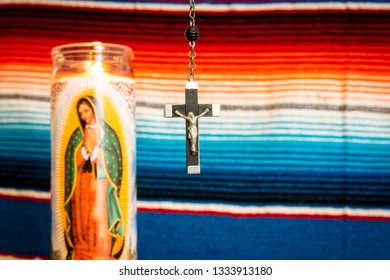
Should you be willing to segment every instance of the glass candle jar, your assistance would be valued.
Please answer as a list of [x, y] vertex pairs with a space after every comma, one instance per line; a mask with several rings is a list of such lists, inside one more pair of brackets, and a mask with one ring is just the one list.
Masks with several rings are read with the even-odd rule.
[[94, 42], [63, 45], [55, 47], [52, 51], [53, 66], [51, 90], [51, 159], [52, 259], [136, 259], [136, 194], [135, 103], [133, 71], [132, 67], [133, 51], [126, 46]]

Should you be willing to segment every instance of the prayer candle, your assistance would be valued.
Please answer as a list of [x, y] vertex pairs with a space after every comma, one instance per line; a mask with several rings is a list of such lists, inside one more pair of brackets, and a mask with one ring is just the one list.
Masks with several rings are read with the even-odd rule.
[[130, 48], [120, 45], [94, 42], [63, 45], [55, 47], [52, 51], [53, 66], [51, 90], [51, 180], [52, 230], [51, 238], [53, 259], [136, 259], [136, 192], [135, 101], [133, 71], [132, 66], [133, 52]]

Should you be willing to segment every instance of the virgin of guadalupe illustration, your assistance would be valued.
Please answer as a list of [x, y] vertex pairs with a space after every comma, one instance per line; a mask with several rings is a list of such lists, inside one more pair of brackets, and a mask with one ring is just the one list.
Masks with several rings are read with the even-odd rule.
[[89, 95], [78, 100], [76, 107], [79, 121], [79, 126], [72, 134], [67, 145], [65, 157], [65, 212], [66, 218], [65, 241], [68, 250], [67, 259], [116, 259], [121, 255], [124, 244], [123, 223], [119, 200], [122, 177], [122, 156], [120, 144], [116, 133], [103, 119], [97, 100]]

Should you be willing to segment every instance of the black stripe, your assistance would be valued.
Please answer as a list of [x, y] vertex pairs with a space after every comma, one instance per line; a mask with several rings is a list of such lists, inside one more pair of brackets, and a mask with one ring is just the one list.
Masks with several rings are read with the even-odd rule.
[[[202, 12], [202, 16], [197, 19], [205, 33], [212, 32], [213, 36], [208, 36], [208, 38], [218, 40], [222, 37], [218, 34], [228, 34], [236, 32], [245, 35], [245, 31], [255, 29], [257, 33], [261, 33], [265, 26], [274, 26], [276, 31], [301, 32], [306, 34], [310, 32], [319, 32], [321, 30], [327, 31], [327, 34], [332, 31], [337, 35], [344, 38], [346, 34], [338, 29], [338, 25], [345, 25], [348, 29], [348, 36], [369, 31], [371, 36], [382, 34], [387, 31], [386, 25], [390, 23], [389, 12], [385, 10], [370, 11], [350, 10], [347, 13], [343, 10], [339, 10], [322, 12], [320, 11], [296, 11], [260, 12], [256, 13], [243, 11], [237, 12], [231, 11], [224, 13]], [[20, 17], [30, 21], [40, 22], [42, 27], [53, 28], [52, 24], [47, 24], [48, 19], [72, 19], [71, 23], [75, 26], [94, 20], [104, 22], [121, 23], [131, 25], [135, 23], [146, 24], [183, 24], [183, 18], [181, 12], [175, 11], [155, 11], [121, 10], [102, 9], [96, 8], [92, 9], [76, 7], [58, 7], [42, 6], [38, 7], [30, 5], [27, 7], [21, 5], [18, 7], [1, 7], [0, 11], [1, 13], [0, 19], [7, 17]], [[156, 28], [156, 32], [168, 32], [172, 29]], [[229, 29], [223, 28], [213, 28], [220, 25], [226, 26], [228, 20]], [[316, 25], [313, 29], [303, 28], [307, 25]], [[360, 28], [350, 28], [351, 24], [358, 24]], [[242, 25], [253, 27], [243, 31]], [[293, 28], [300, 25], [304, 25], [304, 27], [296, 30]], [[180, 29], [182, 26], [173, 26]], [[256, 24], [262, 25], [260, 29]]]
[[[242, 192], [213, 191], [211, 190], [203, 191], [195, 187], [191, 190], [185, 189], [178, 189], [170, 190], [159, 188], [151, 188], [150, 185], [139, 182], [137, 191], [139, 199], [168, 200], [182, 201], [203, 202], [240, 203], [258, 204], [260, 203], [273, 204], [278, 203], [300, 205], [338, 205], [343, 206], [347, 205], [362, 206], [390, 206], [390, 195], [383, 193], [379, 195], [361, 194], [348, 194], [348, 190], [340, 194], [325, 193], [320, 195], [319, 194], [297, 193], [293, 194], [283, 193], [275, 193], [269, 190], [260, 192], [245, 192], [243, 188]], [[3, 188], [32, 189], [46, 191], [50, 191], [50, 175], [48, 174], [42, 178], [37, 178], [12, 176], [8, 177], [0, 177]]]
[[[263, 204], [276, 204], [280, 203], [284, 205], [292, 204], [295, 205], [317, 205], [321, 206], [328, 205], [337, 205], [344, 206], [348, 205], [357, 206], [376, 206], [381, 207], [386, 206], [390, 206], [390, 195], [350, 195], [346, 194], [321, 196], [310, 194], [283, 194], [268, 192], [261, 193], [243, 194], [220, 192], [214, 192], [210, 191], [204, 192], [197, 190], [192, 190], [174, 191], [159, 189], [144, 188], [138, 185], [137, 195], [139, 199], [163, 201], [161, 200], [195, 202], [232, 203]], [[1, 178], [3, 188], [32, 189], [43, 191], [50, 191], [50, 180], [37, 179]]]
[[[352, 197], [362, 195], [370, 197], [375, 196], [374, 192], [381, 192], [381, 197], [390, 193], [389, 182], [375, 182], [375, 185], [365, 182], [350, 182], [346, 183], [340, 182], [328, 182], [320, 181], [310, 182], [302, 180], [292, 181], [277, 180], [273, 178], [264, 178], [257, 180], [223, 180], [225, 179], [196, 181], [177, 180], [173, 184], [171, 180], [143, 177], [137, 176], [137, 185], [139, 190], [146, 189], [162, 190], [166, 189], [167, 192], [188, 191], [192, 191], [220, 193], [224, 192], [240, 196], [244, 195], [259, 195], [274, 190], [283, 190], [286, 195], [292, 191], [299, 194], [302, 193], [307, 195], [307, 191], [313, 191], [312, 196], [321, 195], [341, 195], [333, 193], [342, 191], [345, 193], [352, 192], [355, 194], [348, 194]], [[0, 182], [10, 184], [16, 186], [33, 186], [39, 188], [46, 185], [42, 182], [49, 181], [50, 173], [49, 168], [40, 168], [38, 169], [30, 168], [27, 173], [24, 165], [22, 169], [14, 166], [11, 168], [0, 168]], [[223, 190], [217, 190], [223, 185]], [[321, 185], [328, 185], [324, 187]]]
[[1, 187], [2, 188], [7, 188], [23, 190], [31, 190], [46, 191], [50, 191], [50, 176], [51, 175], [47, 176], [43, 179], [35, 178], [19, 178], [15, 177], [11, 178], [12, 177], [4, 178], [0, 177]]
[[[317, 183], [301, 181], [300, 182], [280, 181], [275, 182], [270, 178], [267, 180], [255, 182], [248, 182], [244, 180], [235, 182], [235, 181], [224, 180], [212, 181], [192, 182], [178, 181], [166, 180], [152, 181], [156, 179], [147, 179], [147, 180], [137, 177], [137, 184], [139, 188], [147, 187], [148, 188], [152, 187], [158, 189], [161, 185], [165, 189], [176, 191], [178, 190], [183, 191], [192, 190], [207, 191], [211, 189], [217, 191], [222, 187], [224, 188], [219, 192], [226, 192], [235, 193], [239, 195], [242, 193], [249, 194], [255, 194], [270, 191], [275, 191], [286, 193], [312, 192], [312, 195], [316, 195], [325, 194], [325, 195], [342, 192], [353, 192], [353, 195], [364, 194], [370, 195], [373, 193], [390, 194], [389, 183], [380, 183], [373, 185], [369, 185], [365, 183], [358, 184], [354, 183], [350, 184], [343, 183], [321, 182]], [[227, 185], [223, 185], [225, 181]]]
[[390, 191], [390, 178], [389, 174], [370, 174], [358, 175], [346, 173], [335, 174], [329, 173], [320, 174], [312, 173], [301, 173], [297, 172], [293, 174], [286, 172], [285, 174], [277, 173], [267, 173], [255, 174], [257, 173], [235, 174], [232, 176], [226, 176], [222, 174], [213, 174], [207, 173], [207, 175], [200, 174], [196, 179], [180, 174], [165, 173], [161, 169], [158, 173], [149, 169], [138, 168], [137, 174], [137, 178], [142, 179], [156, 180], [158, 183], [162, 180], [172, 180], [183, 183], [189, 183], [193, 182], [197, 184], [201, 182], [220, 182], [224, 184], [228, 182], [235, 184], [257, 184], [265, 182], [270, 183], [287, 183], [285, 182], [296, 183], [305, 182], [315, 184], [342, 184], [340, 183], [359, 185], [369, 185], [371, 184], [389, 186]]
[[390, 194], [389, 182], [387, 182], [371, 185], [364, 183], [359, 184], [342, 182], [321, 182], [317, 183], [309, 182], [303, 180], [299, 181], [281, 181], [270, 178], [267, 180], [261, 180], [249, 182], [245, 180], [236, 181], [232, 180], [203, 180], [199, 181], [179, 180], [166, 180], [162, 179], [158, 180], [154, 178], [143, 178], [137, 177], [137, 182], [138, 186], [147, 188], [156, 189], [164, 188], [170, 191], [191, 191], [196, 190], [202, 192], [228, 192], [232, 194], [240, 195], [265, 193], [270, 191], [280, 193], [312, 193], [312, 195], [339, 195], [340, 193], [348, 193], [352, 196], [362, 194], [370, 196], [380, 193], [382, 195]]
[[[353, 111], [372, 112], [377, 113], [390, 114], [390, 108], [386, 107], [373, 107], [363, 106], [335, 105], [313, 104], [301, 104], [283, 103], [281, 104], [274, 104], [262, 106], [250, 105], [246, 106], [230, 105], [221, 105], [221, 110], [225, 110], [227, 111], [231, 110], [254, 111], [266, 111], [280, 109], [290, 109], [311, 110], [334, 111]], [[162, 109], [164, 105], [156, 103], [144, 102], [137, 102], [137, 106], [151, 108]]]
[[0, 100], [7, 100], [11, 99], [22, 100], [20, 99], [27, 100], [43, 102], [50, 102], [50, 96], [36, 96], [32, 95], [16, 94], [0, 94]]
[[338, 195], [334, 195], [326, 197], [320, 197], [308, 194], [298, 194], [290, 195], [274, 193], [262, 193], [246, 195], [240, 195], [228, 193], [202, 192], [194, 190], [195, 191], [170, 191], [158, 189], [145, 189], [139, 188], [137, 194], [140, 199], [167, 200], [203, 202], [240, 203], [257, 204], [261, 203], [272, 204], [278, 203], [300, 205], [322, 205], [326, 204], [343, 206], [347, 205], [362, 206], [390, 206], [390, 196], [374, 196], [362, 195], [358, 196]]

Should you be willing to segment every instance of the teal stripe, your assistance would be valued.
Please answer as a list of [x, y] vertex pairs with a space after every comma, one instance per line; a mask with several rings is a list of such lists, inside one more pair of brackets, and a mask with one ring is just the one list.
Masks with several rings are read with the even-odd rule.
[[[228, 138], [242, 138], [246, 137], [249, 141], [252, 138], [271, 138], [284, 137], [295, 138], [293, 137], [300, 138], [308, 138], [306, 139], [315, 138], [319, 138], [333, 140], [331, 139], [338, 140], [343, 140], [349, 142], [346, 140], [357, 140], [376, 141], [381, 142], [390, 140], [390, 135], [385, 137], [373, 137], [355, 136], [343, 135], [339, 136], [333, 135], [319, 135], [307, 134], [303, 130], [301, 134], [267, 134], [261, 134], [257, 133], [246, 135], [239, 134], [235, 133], [227, 134], [217, 134], [219, 135], [206, 133], [201, 132], [201, 136], [206, 137], [219, 137], [224, 138], [223, 141], [228, 141]], [[159, 132], [159, 133], [143, 131], [142, 132], [138, 131], [136, 136], [163, 136], [175, 138], [182, 135], [180, 134], [167, 133]], [[298, 128], [293, 130], [299, 130]], [[183, 131], [183, 137], [184, 135], [184, 129]]]
[[[310, 126], [317, 126], [321, 128], [321, 126], [329, 126], [340, 127], [340, 129], [331, 129], [331, 131], [344, 131], [344, 130], [360, 132], [364, 132], [367, 130], [360, 129], [356, 129], [352, 130], [344, 128], [347, 126], [358, 127], [376, 128], [383, 129], [390, 129], [390, 121], [384, 123], [389, 123], [389, 125], [383, 125], [355, 123], [349, 123], [348, 121], [344, 123], [320, 122], [313, 122], [283, 121], [261, 122], [226, 122], [228, 121], [211, 123], [211, 122], [206, 123], [202, 123], [203, 122], [207, 122], [207, 120], [201, 120], [201, 123], [202, 127], [211, 128], [217, 126], [223, 128], [224, 125], [229, 125], [236, 126], [240, 131], [240, 125], [251, 126], [254, 130], [258, 126], [267, 126], [267, 128], [288, 129], [292, 129], [287, 125], [300, 125], [303, 127], [307, 125]], [[166, 122], [155, 120], [147, 121], [145, 122], [144, 120], [140, 121], [137, 120], [137, 128], [147, 128], [166, 129]], [[318, 130], [316, 129], [308, 128], [308, 130]], [[318, 129], [321, 130], [326, 130], [328, 129]]]

